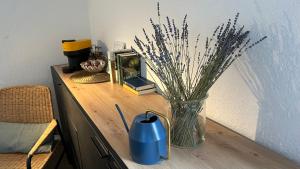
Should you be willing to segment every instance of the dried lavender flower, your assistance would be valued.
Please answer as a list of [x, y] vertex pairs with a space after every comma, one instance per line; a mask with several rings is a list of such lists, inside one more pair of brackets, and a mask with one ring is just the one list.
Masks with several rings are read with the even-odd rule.
[[[166, 90], [162, 93], [171, 101], [183, 101], [199, 99], [206, 97], [208, 90], [232, 63], [246, 51], [258, 44], [267, 38], [266, 35], [253, 43], [249, 37], [250, 31], [244, 29], [244, 25], [239, 26], [238, 23], [239, 13], [237, 13], [233, 20], [229, 19], [226, 24], [220, 24], [213, 32], [211, 37], [207, 37], [205, 41], [205, 51], [201, 53], [198, 47], [199, 35], [197, 36], [196, 43], [194, 47], [194, 52], [190, 56], [189, 45], [189, 34], [187, 20], [187, 15], [185, 15], [182, 24], [181, 31], [176, 25], [174, 19], [171, 20], [167, 15], [166, 20], [166, 24], [155, 23], [152, 19], [149, 19], [154, 31], [154, 33], [151, 40], [144, 28], [143, 31], [146, 41], [146, 43], [141, 40], [137, 37], [135, 37], [134, 41], [143, 54], [147, 64], [160, 80]], [[158, 18], [161, 16], [159, 2], [157, 5]]]

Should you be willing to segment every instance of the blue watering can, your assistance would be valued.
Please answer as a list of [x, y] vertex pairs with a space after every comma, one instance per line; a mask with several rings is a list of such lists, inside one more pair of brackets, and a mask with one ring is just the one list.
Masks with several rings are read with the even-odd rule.
[[[157, 163], [162, 159], [169, 159], [170, 155], [170, 124], [168, 118], [164, 115], [155, 111], [149, 110], [142, 114], [137, 115], [134, 119], [131, 126], [130, 131], [126, 121], [122, 112], [116, 103], [116, 107], [121, 117], [123, 122], [126, 129], [129, 134], [129, 139], [130, 151], [132, 159], [136, 162], [140, 164], [150, 165]], [[158, 117], [158, 116], [162, 117], [166, 121], [167, 127], [167, 131]]]

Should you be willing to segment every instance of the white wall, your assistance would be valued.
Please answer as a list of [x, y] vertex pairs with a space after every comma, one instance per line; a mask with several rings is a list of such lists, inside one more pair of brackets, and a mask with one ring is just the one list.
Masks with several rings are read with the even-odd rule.
[[[300, 85], [300, 53], [299, 49], [300, 43], [300, 28], [299, 24], [300, 18], [300, 2], [296, 0], [268, 0], [264, 1], [254, 0], [243, 1], [235, 0], [184, 0], [162, 0], [161, 5], [161, 12], [163, 16], [168, 15], [181, 22], [183, 17], [187, 12], [191, 37], [195, 37], [197, 33], [201, 33], [202, 38], [210, 35], [216, 26], [230, 17], [234, 17], [236, 11], [240, 12], [240, 23], [245, 25], [251, 31], [253, 39], [263, 35], [270, 36], [264, 43], [259, 45], [233, 65], [218, 81], [210, 91], [210, 95], [207, 101], [207, 111], [209, 117], [238, 132], [300, 163]], [[92, 38], [96, 40], [100, 39], [106, 44], [108, 49], [112, 49], [114, 40], [120, 40], [125, 42], [129, 45], [134, 45], [133, 40], [134, 35], [142, 36], [142, 27], [150, 31], [149, 17], [156, 17], [156, 1], [142, 0], [132, 0], [128, 1], [118, 0], [89, 0], [89, 16]]]
[[57, 64], [66, 63], [67, 59], [62, 53], [61, 44], [61, 39], [74, 38], [86, 38], [90, 37], [90, 30], [88, 18], [88, 8], [86, 0], [1, 0], [0, 3], [0, 88], [3, 87], [15, 85], [32, 84], [42, 84], [50, 86], [52, 82], [50, 71], [50, 66]]
[[[183, 17], [187, 12], [191, 37], [195, 37], [198, 32], [204, 37], [210, 35], [215, 27], [229, 17], [234, 17], [235, 12], [240, 11], [240, 23], [245, 24], [247, 28], [251, 30], [253, 38], [258, 37], [258, 33], [270, 36], [265, 42], [252, 50], [249, 54], [244, 56], [222, 76], [210, 91], [210, 95], [207, 101], [207, 111], [209, 117], [258, 142], [300, 163], [300, 110], [300, 30], [300, 2], [296, 0], [268, 0], [264, 1], [254, 0], [243, 1], [233, 0], [222, 1], [218, 0], [171, 0], [165, 0], [161, 2], [162, 15], [168, 15], [181, 22]], [[53, 0], [49, 1], [43, 0], [0, 0], [0, 88], [13, 85], [30, 84], [42, 84], [51, 85], [50, 65], [65, 63], [66, 59], [62, 54], [60, 43], [61, 39], [72, 38], [85, 38], [91, 35], [94, 40], [102, 40], [110, 50], [115, 40], [125, 41], [129, 46], [134, 45], [133, 40], [134, 35], [142, 36], [142, 26], [151, 31], [148, 17], [156, 17], [156, 1], [142, 0], [132, 0], [128, 1], [118, 0]]]

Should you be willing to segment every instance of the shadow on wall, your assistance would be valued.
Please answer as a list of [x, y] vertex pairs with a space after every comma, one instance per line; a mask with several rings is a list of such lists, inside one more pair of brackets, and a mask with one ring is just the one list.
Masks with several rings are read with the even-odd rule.
[[300, 32], [296, 32], [297, 26], [293, 24], [287, 15], [284, 15], [280, 23], [265, 25], [255, 23], [250, 32], [261, 32], [259, 36], [266, 35], [269, 37], [263, 43], [248, 52], [248, 57], [242, 57], [238, 60], [239, 64], [236, 64], [244, 80], [256, 98], [259, 110], [255, 140], [260, 143], [300, 163], [300, 84]]

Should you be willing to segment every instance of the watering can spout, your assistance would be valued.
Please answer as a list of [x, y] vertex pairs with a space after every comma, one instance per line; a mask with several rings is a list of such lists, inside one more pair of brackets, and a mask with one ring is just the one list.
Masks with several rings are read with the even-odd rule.
[[127, 123], [124, 117], [123, 113], [120, 108], [116, 103], [115, 106], [119, 114], [120, 115], [123, 122], [126, 130], [127, 132], [128, 134], [129, 132], [129, 128]]

